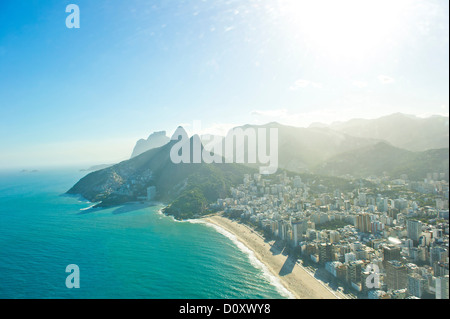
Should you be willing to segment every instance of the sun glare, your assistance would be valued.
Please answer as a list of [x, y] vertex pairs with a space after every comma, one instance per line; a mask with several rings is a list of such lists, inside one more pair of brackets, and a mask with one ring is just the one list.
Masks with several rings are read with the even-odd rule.
[[411, 5], [412, 1], [397, 0], [393, 1], [380, 0], [376, 1], [346, 0], [316, 0], [312, 1], [306, 0], [281, 0], [279, 4], [280, 13], [284, 18], [287, 29], [299, 39], [306, 42], [308, 46], [320, 51], [320, 53], [338, 55], [351, 58], [362, 58], [366, 55], [374, 53], [382, 46], [395, 41], [394, 37], [401, 28], [405, 13]]

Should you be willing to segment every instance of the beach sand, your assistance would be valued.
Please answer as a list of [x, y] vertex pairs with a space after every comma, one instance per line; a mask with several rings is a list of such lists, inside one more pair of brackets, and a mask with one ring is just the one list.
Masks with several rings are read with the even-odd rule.
[[222, 228], [233, 234], [240, 242], [253, 251], [255, 255], [273, 274], [279, 278], [284, 287], [288, 290], [298, 299], [336, 299], [344, 297], [334, 291], [333, 292], [322, 283], [305, 270], [302, 266], [297, 264], [290, 258], [282, 253], [279, 248], [275, 247], [272, 242], [267, 242], [257, 233], [247, 226], [218, 215], [205, 217], [203, 220]]

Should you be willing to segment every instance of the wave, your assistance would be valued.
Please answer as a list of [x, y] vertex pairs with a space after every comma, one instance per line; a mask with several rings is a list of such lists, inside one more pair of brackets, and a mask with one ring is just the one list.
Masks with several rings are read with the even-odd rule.
[[163, 211], [165, 207], [161, 207], [163, 208], [160, 208], [157, 212], [160, 216], [166, 218], [170, 219], [174, 222], [181, 223], [186, 222], [188, 221], [181, 221], [174, 218], [173, 216], [165, 214]]
[[208, 222], [203, 220], [187, 220], [184, 222], [189, 222], [195, 224], [203, 224], [210, 227], [214, 228], [217, 232], [223, 235], [232, 241], [238, 248], [240, 250], [249, 257], [250, 263], [255, 267], [261, 270], [264, 278], [268, 280], [271, 285], [275, 287], [278, 292], [282, 295], [290, 299], [295, 299], [294, 295], [282, 284], [279, 278], [272, 274], [265, 264], [260, 261], [256, 256], [255, 253], [239, 240], [234, 234], [219, 226]]
[[97, 205], [100, 203], [95, 203], [90, 206], [85, 208], [80, 209], [80, 211], [86, 211], [92, 209]]

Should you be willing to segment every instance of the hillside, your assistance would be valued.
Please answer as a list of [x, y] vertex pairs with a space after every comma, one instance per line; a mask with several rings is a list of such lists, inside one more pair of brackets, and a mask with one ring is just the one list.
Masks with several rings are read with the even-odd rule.
[[136, 144], [133, 150], [131, 158], [133, 158], [148, 151], [152, 149], [161, 147], [169, 143], [170, 142], [170, 138], [166, 136], [166, 132], [164, 131], [160, 131], [162, 132], [155, 132], [150, 135], [147, 140], [143, 139], [140, 139]]
[[348, 174], [356, 177], [360, 177], [364, 178], [372, 175], [381, 176], [385, 173], [394, 178], [400, 178], [400, 175], [405, 174], [412, 180], [423, 180], [429, 172], [445, 172], [448, 179], [449, 165], [449, 149], [440, 149], [421, 152], [413, 152], [395, 147], [383, 142], [374, 145], [349, 152], [343, 153], [333, 157], [315, 167], [314, 172], [326, 175], [342, 176]]
[[330, 129], [356, 137], [376, 139], [385, 141], [396, 147], [412, 151], [422, 151], [434, 149], [448, 148], [449, 132], [449, 118], [441, 116], [434, 116], [427, 118], [421, 118], [404, 114], [398, 113], [372, 120], [362, 119], [354, 119], [347, 122], [333, 124], [329, 126]]
[[[195, 215], [205, 213], [207, 205], [218, 198], [227, 196], [231, 186], [242, 181], [243, 175], [255, 171], [247, 167], [235, 164], [174, 164], [170, 159], [170, 150], [177, 141], [171, 141], [169, 144], [146, 152], [136, 157], [105, 169], [91, 173], [83, 178], [66, 193], [71, 194], [78, 194], [92, 202], [99, 203], [96, 207], [109, 207], [137, 200], [147, 196], [147, 187], [156, 186], [157, 194], [155, 199], [170, 204], [165, 212], [178, 218], [189, 218]], [[199, 137], [193, 136], [190, 141]]]
[[[167, 203], [166, 213], [183, 220], [208, 213], [207, 206], [218, 198], [228, 197], [231, 186], [241, 183], [244, 174], [258, 172], [261, 162], [254, 165], [228, 164], [174, 164], [170, 158], [171, 149], [178, 141], [173, 140], [160, 147], [154, 148], [128, 160], [110, 167], [93, 172], [83, 178], [66, 193], [71, 194], [78, 194], [95, 203], [100, 207], [109, 207], [147, 198], [147, 190], [151, 185], [156, 187], [156, 200]], [[397, 147], [388, 142], [366, 137], [357, 137], [320, 125], [308, 128], [300, 128], [282, 125], [277, 123], [270, 123], [262, 126], [246, 125], [239, 128], [244, 130], [264, 128], [268, 131], [272, 128], [278, 129], [278, 166], [280, 170], [290, 171], [294, 174], [309, 173], [325, 176], [339, 176], [350, 175], [356, 178], [388, 175], [392, 178], [399, 178], [403, 174], [407, 174], [410, 180], [423, 180], [428, 173], [445, 173], [448, 180], [449, 164], [449, 147], [422, 151], [412, 151]], [[199, 141], [199, 136], [190, 137], [191, 153], [191, 162], [193, 162], [193, 140]], [[214, 148], [216, 155], [225, 157], [224, 149]], [[403, 130], [402, 136], [405, 140], [409, 132]], [[348, 122], [340, 128], [348, 127]], [[236, 145], [234, 151], [238, 148], [243, 145]], [[418, 135], [412, 131], [411, 136]], [[229, 138], [225, 137], [222, 142]]]
[[[279, 168], [295, 172], [307, 172], [318, 163], [322, 162], [338, 154], [349, 151], [376, 144], [378, 140], [365, 138], [353, 137], [343, 133], [337, 132], [327, 128], [304, 128], [287, 126], [276, 123], [270, 123], [262, 126], [252, 125], [247, 125], [239, 127], [243, 130], [249, 129], [256, 130], [260, 128], [264, 128], [268, 131], [272, 128], [278, 128], [279, 143], [278, 147], [279, 157]], [[236, 148], [243, 146], [237, 144]], [[225, 154], [222, 148], [222, 154]]]

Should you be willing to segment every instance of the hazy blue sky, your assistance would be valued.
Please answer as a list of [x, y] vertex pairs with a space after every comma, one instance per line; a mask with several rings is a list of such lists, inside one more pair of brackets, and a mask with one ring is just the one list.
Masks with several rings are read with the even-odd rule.
[[[291, 125], [306, 126], [313, 122], [330, 122], [359, 117], [372, 118], [397, 112], [419, 115], [448, 114], [449, 96], [449, 40], [448, 1], [386, 0], [365, 1], [355, 0], [328, 1], [274, 0], [247, 1], [229, 0], [153, 1], [85, 0], [0, 0], [0, 167], [51, 164], [114, 162], [128, 158], [136, 140], [158, 130], [173, 131], [177, 125], [202, 121], [202, 126], [216, 133], [233, 125], [276, 121]], [[66, 6], [71, 3], [77, 4], [81, 12], [81, 29], [66, 29]]]

